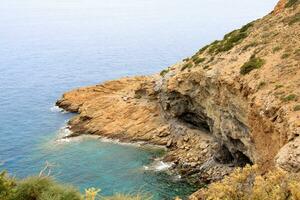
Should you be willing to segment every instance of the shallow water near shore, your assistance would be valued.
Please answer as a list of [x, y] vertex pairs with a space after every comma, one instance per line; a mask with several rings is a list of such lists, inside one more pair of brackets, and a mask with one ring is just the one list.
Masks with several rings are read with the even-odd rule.
[[148, 192], [154, 195], [154, 199], [170, 199], [177, 195], [185, 196], [196, 188], [181, 182], [177, 177], [156, 169], [166, 169], [168, 165], [152, 159], [163, 155], [161, 149], [120, 144], [91, 138], [57, 141], [65, 133], [60, 130], [74, 114], [60, 112], [53, 104], [66, 91], [77, 87], [95, 84], [118, 77], [155, 73], [172, 64], [192, 54], [202, 46], [216, 39], [220, 39], [224, 34], [272, 10], [276, 0], [256, 1], [214, 0], [210, 1], [144, 0], [89, 0], [85, 1], [75, 0], [26, 0], [3, 0], [0, 4], [0, 125], [0, 170], [7, 169], [11, 174], [20, 178], [39, 173], [47, 161], [54, 164], [52, 173], [58, 181], [73, 184], [82, 190], [87, 187], [100, 187], [106, 196], [118, 192], [132, 193], [136, 191]]

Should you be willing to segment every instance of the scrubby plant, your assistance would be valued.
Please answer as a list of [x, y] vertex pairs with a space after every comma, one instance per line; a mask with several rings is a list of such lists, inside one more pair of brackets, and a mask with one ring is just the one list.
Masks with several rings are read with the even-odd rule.
[[207, 65], [202, 68], [204, 69], [209, 69], [209, 65]]
[[288, 25], [292, 25], [296, 23], [299, 23], [300, 21], [300, 13], [296, 13], [295, 15], [289, 18], [288, 19]]
[[198, 51], [198, 54], [202, 54], [210, 45], [207, 45], [203, 47]]
[[16, 183], [14, 179], [8, 177], [7, 173], [4, 171], [0, 173], [0, 199], [3, 200], [7, 200], [11, 199], [11, 198], [15, 191], [14, 187], [16, 186]]
[[164, 77], [169, 71], [169, 69], [165, 69], [161, 71], [160, 74], [160, 75]]
[[259, 90], [260, 89], [266, 85], [266, 82], [262, 81], [258, 84], [257, 90], [258, 89]]
[[286, 4], [285, 5], [286, 8], [291, 7], [295, 5], [300, 3], [300, 1], [298, 0], [288, 0]]
[[273, 48], [272, 51], [274, 53], [275, 53], [281, 50], [283, 48], [279, 46], [277, 46]]
[[283, 85], [275, 85], [275, 90], [276, 90], [283, 87]]
[[29, 177], [25, 179], [20, 181], [19, 181], [15, 189], [15, 194], [14, 194], [12, 199], [10, 200], [82, 200], [81, 194], [75, 189], [70, 186], [62, 185], [59, 184], [55, 182], [49, 177]]
[[298, 50], [297, 48], [294, 52], [294, 53], [296, 56], [300, 55], [300, 47]]
[[205, 58], [198, 57], [194, 59], [193, 60], [195, 64], [198, 64], [205, 61]]
[[254, 25], [254, 22], [255, 21], [251, 22], [243, 26], [240, 30], [241, 32], [245, 32]]
[[291, 55], [288, 53], [284, 53], [281, 57], [281, 59], [285, 59], [289, 57]]
[[40, 177], [36, 176], [29, 177], [22, 180], [15, 180], [7, 175], [6, 172], [0, 172], [0, 200], [150, 200], [152, 199], [151, 195], [146, 194], [142, 193], [132, 194], [116, 194], [112, 196], [103, 196], [99, 194], [100, 189], [91, 188], [87, 189], [85, 195], [80, 194], [80, 192], [76, 189], [71, 186], [65, 185], [60, 184], [54, 181], [51, 177], [45, 176]]
[[235, 30], [225, 35], [222, 41], [220, 41], [216, 40], [215, 42], [211, 43], [208, 52], [211, 53], [218, 53], [227, 51], [231, 49], [236, 45], [240, 43], [242, 40], [248, 36], [248, 29], [253, 26], [254, 22], [251, 22], [241, 28], [242, 29]]
[[300, 105], [295, 105], [293, 109], [295, 111], [300, 111]]
[[294, 94], [290, 94], [286, 96], [284, 96], [280, 99], [285, 102], [295, 100], [297, 97], [298, 96]]
[[193, 67], [194, 63], [191, 61], [190, 61], [184, 65], [181, 69], [181, 71], [184, 71], [185, 69]]
[[257, 42], [254, 42], [250, 43], [244, 46], [242, 50], [244, 51], [249, 49], [250, 48], [257, 46], [259, 44]]
[[261, 68], [265, 63], [265, 61], [263, 59], [255, 57], [255, 55], [252, 55], [249, 60], [245, 63], [243, 65], [240, 70], [240, 74], [245, 75], [251, 72], [252, 70]]
[[278, 200], [295, 199], [300, 199], [300, 194], [299, 190], [300, 186], [300, 176], [293, 174], [289, 174], [280, 169], [276, 169], [271, 171], [264, 175], [262, 175], [257, 165], [251, 166], [247, 165], [246, 167], [242, 169], [240, 168], [236, 169], [233, 173], [223, 179], [222, 181], [211, 184], [208, 188], [203, 190], [201, 199], [212, 200], [219, 200], [223, 199], [232, 200], [249, 200], [274, 199]]

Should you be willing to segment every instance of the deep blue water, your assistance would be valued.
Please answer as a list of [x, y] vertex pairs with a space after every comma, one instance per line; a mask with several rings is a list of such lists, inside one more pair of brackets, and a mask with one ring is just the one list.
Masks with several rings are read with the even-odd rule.
[[227, 32], [263, 15], [272, 10], [277, 0], [209, 0], [205, 1], [195, 0], [184, 1], [180, 0], [0, 0], [0, 155], [1, 169], [7, 169], [11, 174], [21, 177], [39, 173], [46, 160], [56, 164], [52, 173], [58, 180], [73, 184], [82, 189], [88, 187], [100, 187], [105, 195], [117, 192], [132, 192], [136, 190], [146, 191], [154, 194], [156, 199], [170, 198], [176, 194], [183, 194], [189, 190], [177, 184], [167, 175], [144, 170], [143, 166], [151, 163], [150, 158], [160, 153], [158, 150], [102, 142], [89, 139], [60, 144], [54, 143], [60, 129], [72, 115], [50, 111], [53, 104], [62, 93], [73, 88], [97, 83], [107, 80], [131, 75], [155, 73], [183, 58], [189, 56], [203, 45], [221, 37]]

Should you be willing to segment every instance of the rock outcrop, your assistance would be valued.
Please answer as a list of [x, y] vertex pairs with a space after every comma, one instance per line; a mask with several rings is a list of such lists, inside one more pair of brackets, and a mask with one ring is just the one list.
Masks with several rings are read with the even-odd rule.
[[202, 48], [194, 55], [172, 66], [156, 75], [127, 78], [108, 82], [94, 86], [77, 89], [66, 93], [56, 104], [68, 111], [79, 113], [69, 123], [74, 136], [82, 134], [93, 134], [132, 142], [139, 141], [166, 146], [169, 150], [164, 160], [174, 162], [176, 170], [183, 176], [192, 177], [194, 181], [207, 182], [218, 180], [231, 171], [234, 167], [255, 163], [260, 164], [265, 171], [276, 166], [288, 171], [300, 172], [300, 63], [300, 32], [299, 19], [300, 7], [298, 1], [280, 1], [274, 12], [226, 35], [223, 40], [214, 42]]

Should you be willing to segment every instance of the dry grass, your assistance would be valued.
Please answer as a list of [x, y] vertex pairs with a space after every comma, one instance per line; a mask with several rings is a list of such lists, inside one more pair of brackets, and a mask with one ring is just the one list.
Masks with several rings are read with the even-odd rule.
[[271, 171], [264, 175], [261, 175], [258, 166], [254, 165], [255, 166], [247, 166], [242, 169], [237, 169], [230, 175], [219, 182], [211, 184], [208, 188], [201, 191], [199, 199], [214, 200], [280, 200], [300, 200], [300, 178], [299, 174], [290, 174], [282, 170], [278, 169]]

